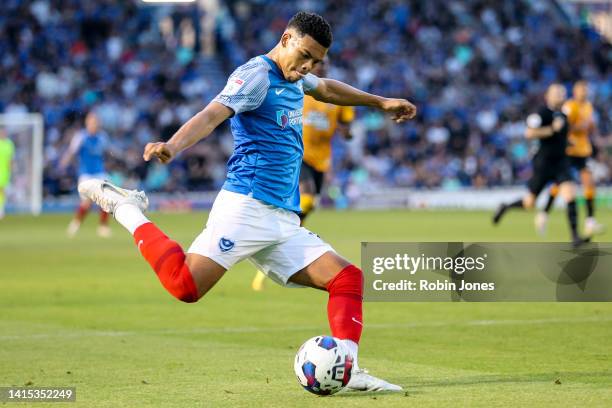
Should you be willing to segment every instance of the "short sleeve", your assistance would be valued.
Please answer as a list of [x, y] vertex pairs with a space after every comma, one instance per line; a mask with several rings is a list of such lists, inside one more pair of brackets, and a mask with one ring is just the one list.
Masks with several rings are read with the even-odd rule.
[[306, 93], [313, 90], [317, 87], [319, 82], [319, 78], [313, 74], [309, 73], [303, 78], [303, 91]]
[[231, 109], [237, 114], [258, 108], [264, 101], [270, 85], [270, 81], [268, 75], [268, 66], [266, 62], [256, 58], [237, 68], [230, 76], [225, 87], [213, 100]]

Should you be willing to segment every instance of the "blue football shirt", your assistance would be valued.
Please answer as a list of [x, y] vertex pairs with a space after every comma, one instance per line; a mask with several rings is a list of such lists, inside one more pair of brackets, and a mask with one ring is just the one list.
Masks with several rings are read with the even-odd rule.
[[104, 160], [104, 154], [109, 146], [109, 142], [107, 134], [103, 131], [99, 131], [94, 134], [90, 134], [85, 130], [80, 130], [72, 139], [69, 149], [72, 153], [77, 155], [79, 164], [78, 169], [79, 175], [91, 175], [104, 173], [105, 169]]
[[227, 177], [222, 189], [251, 196], [266, 203], [300, 213], [299, 176], [303, 153], [302, 130], [302, 116], [304, 92], [313, 89], [317, 86], [318, 78], [311, 74], [294, 83], [286, 81], [279, 67], [268, 56], [258, 56], [239, 67], [231, 74], [225, 87], [214, 100], [232, 109], [234, 113], [231, 119], [231, 129], [234, 139], [234, 150], [228, 162]]

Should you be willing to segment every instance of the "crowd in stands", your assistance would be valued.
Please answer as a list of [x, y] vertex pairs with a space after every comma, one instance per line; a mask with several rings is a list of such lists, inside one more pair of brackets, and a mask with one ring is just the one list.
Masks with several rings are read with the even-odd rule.
[[[226, 162], [233, 144], [228, 125], [223, 125], [210, 139], [191, 148], [169, 166], [143, 163], [141, 155], [145, 142], [168, 139], [176, 129], [223, 89], [225, 77], [239, 64], [274, 47], [289, 18], [300, 8], [322, 13], [332, 25], [335, 40], [329, 52], [331, 67], [328, 75], [380, 95], [409, 98], [420, 108], [417, 120], [398, 126], [372, 109], [359, 108], [352, 128], [353, 142], [335, 141], [331, 186], [341, 192], [362, 185], [432, 188], [488, 187], [521, 184], [530, 176], [530, 145], [523, 137], [525, 116], [542, 104], [542, 93], [549, 82], [560, 81], [569, 87], [578, 79], [588, 80], [596, 113], [599, 140], [612, 133], [612, 69], [610, 44], [589, 27], [572, 25], [551, 0], [493, 1], [482, 0], [376, 1], [361, 0], [241, 1], [224, 2], [214, 19], [216, 52], [208, 56], [203, 50], [201, 36], [202, 11], [196, 6], [150, 6], [134, 1], [102, 0], [86, 2], [75, 0], [5, 0], [0, 18], [0, 113], [43, 112], [45, 123], [45, 155], [44, 190], [47, 197], [75, 192], [75, 169], [61, 170], [57, 164], [87, 111], [95, 109], [113, 144], [108, 154], [107, 169], [112, 179], [126, 186], [166, 192], [219, 189], [224, 179]], [[594, 170], [603, 183], [612, 181], [610, 161], [603, 147], [597, 153]]]

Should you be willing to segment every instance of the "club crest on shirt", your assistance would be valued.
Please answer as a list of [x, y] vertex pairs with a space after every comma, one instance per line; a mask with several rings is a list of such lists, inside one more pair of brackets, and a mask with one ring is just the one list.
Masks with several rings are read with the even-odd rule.
[[221, 251], [224, 252], [230, 251], [234, 246], [235, 242], [227, 238], [223, 237], [221, 237], [218, 244]]

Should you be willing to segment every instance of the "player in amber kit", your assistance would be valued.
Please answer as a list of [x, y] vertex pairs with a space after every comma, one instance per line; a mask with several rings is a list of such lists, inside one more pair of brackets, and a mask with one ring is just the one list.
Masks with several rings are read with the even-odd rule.
[[[589, 236], [603, 232], [604, 227], [596, 221], [594, 217], [595, 183], [591, 172], [587, 165], [587, 161], [593, 152], [590, 136], [594, 133], [595, 127], [593, 116], [593, 106], [588, 100], [588, 86], [586, 81], [577, 81], [573, 88], [573, 98], [565, 102], [562, 109], [563, 113], [567, 116], [569, 124], [568, 143], [566, 150], [572, 168], [579, 173], [581, 182], [583, 186], [587, 210], [587, 217], [585, 221], [584, 235]], [[548, 215], [558, 192], [558, 185], [553, 185], [550, 190], [550, 195], [544, 210], [537, 214], [535, 220], [536, 229], [541, 235], [545, 232]]]
[[[304, 154], [300, 172], [299, 186], [300, 194], [300, 205], [301, 211], [299, 215], [302, 225], [304, 220], [314, 209], [319, 196], [322, 190], [325, 174], [329, 170], [331, 163], [332, 139], [337, 130], [347, 140], [351, 138], [349, 125], [354, 119], [354, 108], [350, 106], [340, 106], [318, 101], [311, 96], [305, 95], [303, 111], [303, 134]], [[263, 272], [257, 271], [251, 285], [253, 290], [258, 291], [263, 290], [266, 277]], [[327, 73], [326, 66], [329, 62], [327, 57], [311, 71], [317, 77], [325, 77]]]

